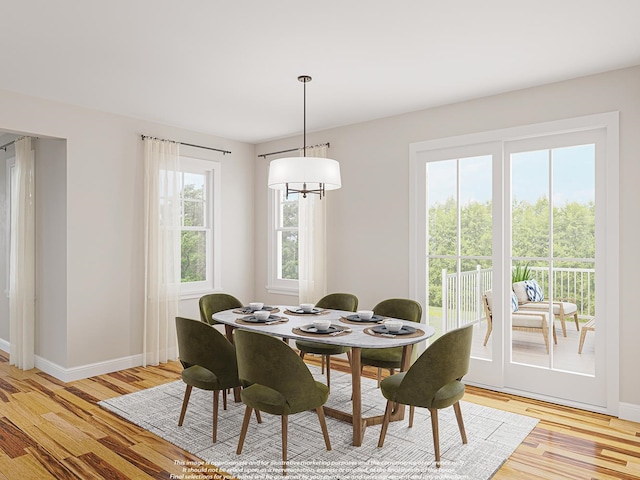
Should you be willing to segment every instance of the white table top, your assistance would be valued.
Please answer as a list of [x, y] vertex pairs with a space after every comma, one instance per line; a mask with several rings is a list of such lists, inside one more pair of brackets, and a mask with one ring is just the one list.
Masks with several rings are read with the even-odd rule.
[[[419, 343], [434, 335], [435, 329], [430, 326], [409, 321], [401, 320], [404, 324], [423, 330], [425, 335], [408, 337], [401, 335], [390, 337], [371, 336], [363, 331], [367, 328], [374, 327], [376, 323], [368, 323], [358, 324], [341, 322], [339, 318], [355, 313], [338, 310], [328, 310], [327, 314], [289, 315], [284, 312], [288, 309], [297, 310], [298, 306], [282, 306], [278, 305], [279, 311], [273, 315], [285, 317], [290, 320], [285, 323], [261, 324], [250, 325], [236, 323], [236, 320], [248, 315], [239, 313], [234, 313], [238, 308], [228, 310], [216, 313], [212, 316], [214, 320], [223, 324], [239, 328], [266, 333], [270, 335], [297, 340], [303, 340], [334, 345], [365, 348], [383, 348], [403, 346]], [[293, 332], [294, 328], [311, 324], [314, 318], [319, 318], [331, 320], [332, 324], [350, 329], [352, 333], [340, 335], [299, 335]]]

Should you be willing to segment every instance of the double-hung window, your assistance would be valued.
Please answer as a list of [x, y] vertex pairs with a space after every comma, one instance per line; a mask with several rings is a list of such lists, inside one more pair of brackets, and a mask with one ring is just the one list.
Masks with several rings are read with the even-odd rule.
[[298, 231], [298, 194], [291, 194], [286, 198], [284, 192], [280, 190], [271, 190], [271, 196], [269, 244], [269, 281], [268, 290], [272, 293], [276, 293], [298, 295], [298, 242], [299, 238]]
[[181, 172], [180, 176], [181, 190], [181, 269], [182, 295], [200, 294], [218, 289], [220, 284], [220, 230], [219, 226], [220, 216], [220, 163], [186, 157], [181, 157]]

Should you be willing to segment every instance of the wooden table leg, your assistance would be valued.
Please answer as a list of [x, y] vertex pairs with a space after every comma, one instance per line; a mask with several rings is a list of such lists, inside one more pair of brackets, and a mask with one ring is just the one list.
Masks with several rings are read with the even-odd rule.
[[351, 354], [352, 386], [352, 415], [353, 437], [353, 446], [361, 446], [364, 432], [364, 427], [362, 419], [361, 404], [361, 348], [351, 347]]

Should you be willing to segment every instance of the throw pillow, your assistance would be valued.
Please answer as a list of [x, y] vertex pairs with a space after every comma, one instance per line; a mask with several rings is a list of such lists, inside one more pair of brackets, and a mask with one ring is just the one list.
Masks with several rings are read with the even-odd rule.
[[511, 294], [511, 311], [514, 312], [518, 311], [519, 307], [518, 306], [518, 299], [515, 293], [515, 292], [512, 291]]
[[520, 281], [522, 282], [517, 282], [512, 284], [513, 291], [516, 295], [518, 303], [521, 304], [525, 303], [529, 301], [529, 297], [528, 297], [524, 281]]
[[542, 289], [536, 280], [528, 280], [524, 281], [527, 294], [529, 300], [533, 302], [540, 302], [544, 300], [544, 295]]

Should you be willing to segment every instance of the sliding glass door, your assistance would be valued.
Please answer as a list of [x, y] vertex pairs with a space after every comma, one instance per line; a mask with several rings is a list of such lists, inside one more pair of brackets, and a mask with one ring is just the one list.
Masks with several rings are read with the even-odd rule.
[[478, 140], [478, 136], [413, 144], [411, 153], [412, 225], [412, 283], [414, 296], [426, 305], [426, 321], [436, 329], [438, 335], [467, 324], [474, 324], [471, 371], [467, 379], [476, 384], [603, 411], [614, 404], [611, 375], [617, 376], [615, 357], [606, 353], [615, 340], [617, 319], [611, 319], [617, 310], [612, 300], [617, 279], [614, 226], [607, 214], [616, 205], [607, 194], [616, 172], [611, 159], [616, 147], [617, 117], [606, 117], [612, 126], [568, 129], [560, 121], [556, 131], [553, 125], [488, 132]]

